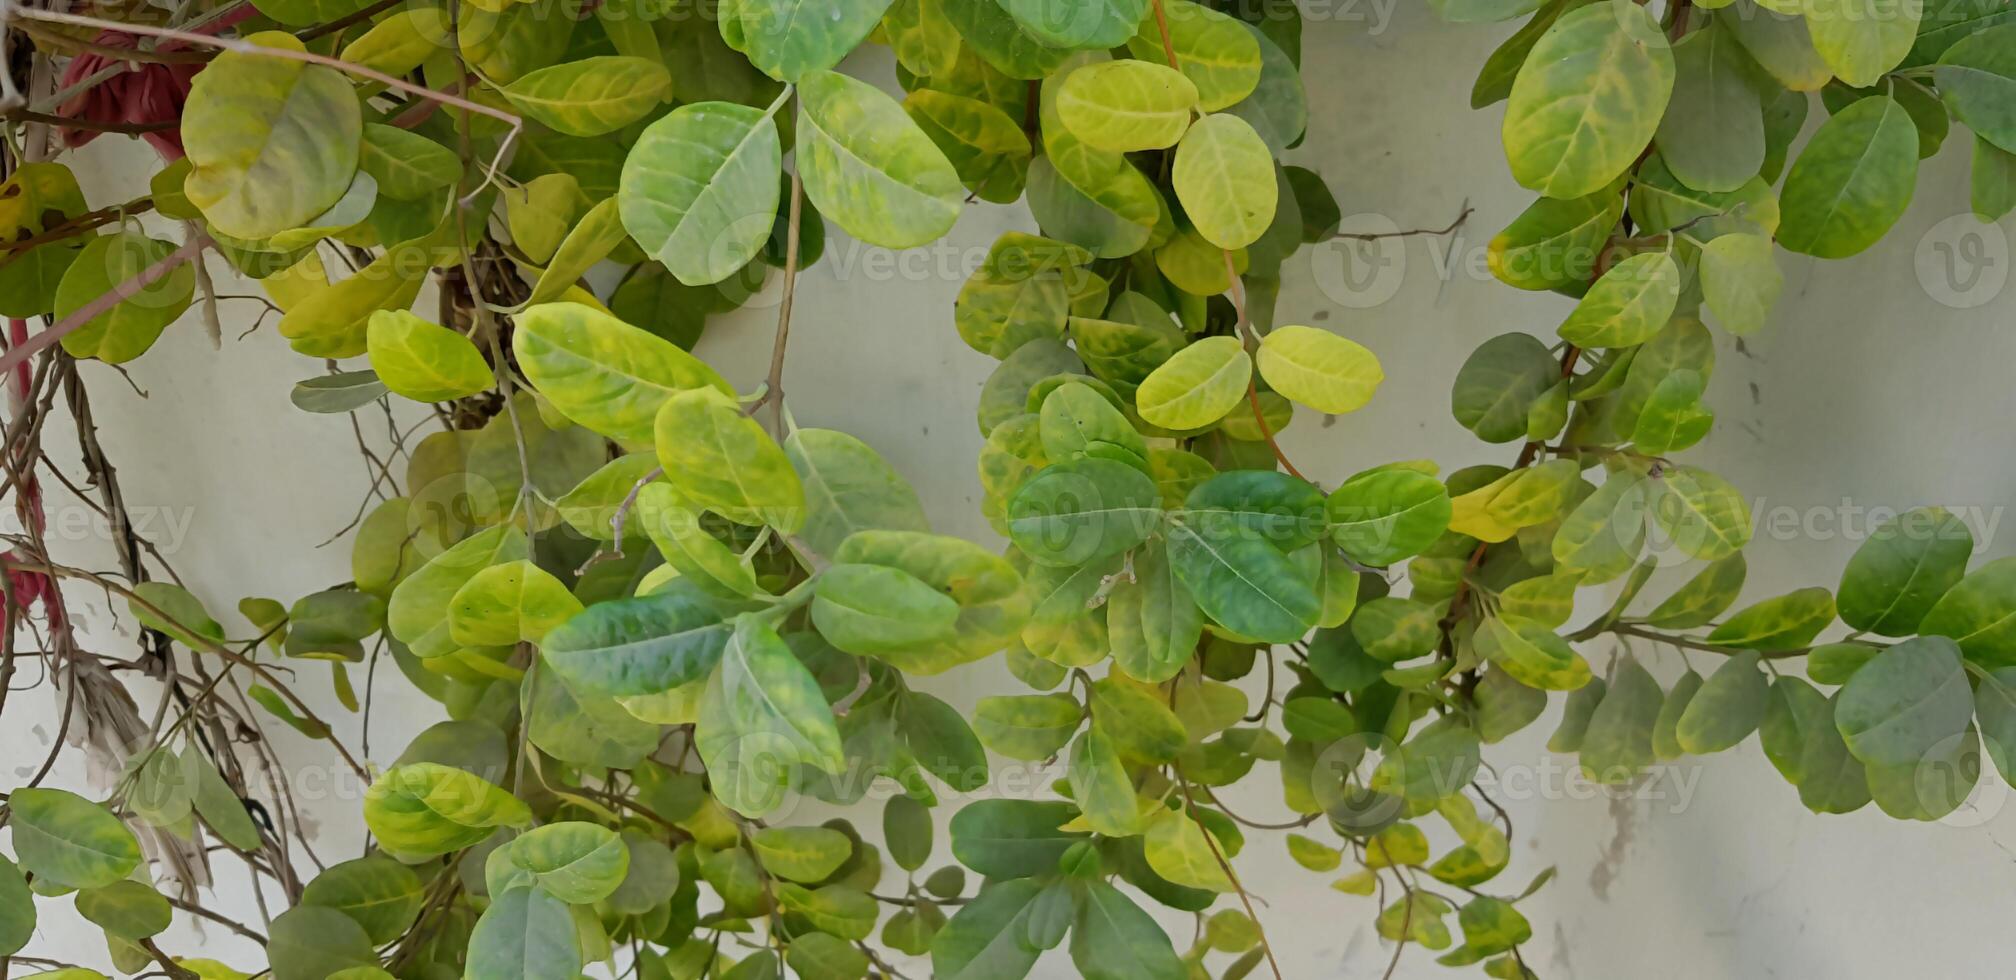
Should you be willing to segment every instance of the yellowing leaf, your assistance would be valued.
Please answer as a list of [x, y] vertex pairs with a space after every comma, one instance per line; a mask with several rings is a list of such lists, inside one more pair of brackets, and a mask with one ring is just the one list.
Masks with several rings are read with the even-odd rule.
[[470, 395], [489, 387], [494, 378], [487, 362], [468, 338], [452, 330], [423, 320], [407, 311], [378, 311], [370, 317], [367, 335], [371, 363], [381, 382], [392, 392], [420, 402], [450, 401]]
[[1264, 337], [1255, 358], [1259, 371], [1270, 387], [1289, 399], [1328, 414], [1342, 414], [1360, 409], [1368, 402], [1385, 376], [1377, 359], [1369, 350], [1350, 340], [1316, 327], [1292, 325], [1277, 328]]
[[1603, 0], [1564, 15], [1539, 39], [1513, 82], [1501, 131], [1513, 175], [1521, 185], [1556, 199], [1576, 198], [1598, 191], [1631, 166], [1653, 137], [1671, 94], [1675, 72], [1670, 46], [1651, 14], [1628, 0]]
[[1188, 0], [1165, 0], [1160, 5], [1163, 16], [1144, 17], [1137, 33], [1126, 41], [1129, 51], [1138, 59], [1167, 65], [1168, 60], [1161, 33], [1161, 21], [1166, 19], [1169, 36], [1179, 71], [1193, 82], [1199, 94], [1201, 109], [1212, 112], [1230, 107], [1249, 96], [1259, 83], [1264, 63], [1258, 43], [1241, 22], [1222, 12]]
[[699, 388], [678, 393], [665, 402], [656, 419], [656, 448], [668, 482], [693, 505], [712, 510], [729, 520], [746, 525], [769, 524], [788, 534], [797, 532], [806, 520], [803, 486], [782, 449], [732, 399], [713, 388]]
[[664, 264], [680, 282], [693, 286], [719, 282], [749, 262], [769, 238], [778, 208], [781, 149], [774, 119], [759, 109], [723, 102], [705, 102], [680, 107], [647, 127], [624, 161], [618, 196], [623, 222], [645, 251]]
[[1061, 121], [1071, 134], [1088, 145], [1101, 150], [1123, 153], [1165, 148], [1176, 143], [1190, 125], [1192, 113], [1199, 100], [1196, 86], [1178, 71], [1160, 63], [1128, 59], [1083, 65], [1066, 76], [1056, 97], [1056, 109]]
[[[258, 239], [307, 223], [343, 197], [358, 167], [363, 127], [360, 103], [348, 80], [335, 69], [280, 57], [227, 50], [195, 76], [182, 120], [183, 142], [192, 165], [184, 191], [217, 230], [237, 238]], [[283, 32], [260, 32], [245, 39], [253, 44], [302, 51], [302, 42]]]
[[580, 304], [552, 303], [530, 307], [516, 317], [513, 345], [520, 367], [537, 390], [569, 419], [626, 444], [641, 446], [653, 443], [655, 421], [663, 405], [679, 392], [704, 387], [726, 394], [731, 389], [713, 369], [668, 341]]
[[1177, 148], [1173, 170], [1173, 182], [1178, 197], [1200, 236], [1222, 249], [1241, 249], [1258, 240], [1274, 219], [1279, 189], [1274, 179], [1272, 153], [1247, 121], [1231, 114], [1208, 115], [1190, 127]]
[[801, 111], [797, 157], [806, 195], [822, 214], [862, 241], [893, 248], [908, 248], [934, 240], [950, 228], [960, 212], [963, 189], [956, 169], [895, 101], [869, 83], [824, 70], [806, 77], [800, 84]]
[[1141, 385], [1135, 398], [1142, 418], [1155, 426], [1178, 431], [1205, 427], [1224, 417], [1245, 395], [1254, 366], [1237, 337], [1219, 336], [1204, 338], [1184, 348], [1154, 370]]
[[643, 58], [611, 55], [568, 61], [528, 73], [501, 89], [506, 98], [526, 115], [562, 133], [582, 137], [602, 136], [637, 120], [657, 105], [670, 86], [670, 76], [663, 65]]

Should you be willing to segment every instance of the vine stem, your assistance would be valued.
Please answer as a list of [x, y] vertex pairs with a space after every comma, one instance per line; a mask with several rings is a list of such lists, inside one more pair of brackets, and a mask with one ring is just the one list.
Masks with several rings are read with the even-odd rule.
[[52, 563], [5, 561], [5, 568], [85, 581], [118, 595], [149, 615], [177, 627], [180, 632], [199, 642], [202, 651], [219, 657], [234, 665], [244, 667], [269, 684], [305, 718], [331, 733], [326, 738], [357, 776], [369, 782], [372, 774], [334, 737], [333, 729], [288, 687], [263, 666], [181, 623], [171, 614], [118, 582], [89, 571]]
[[772, 408], [772, 428], [781, 440], [784, 434], [783, 374], [794, 302], [802, 221], [802, 179], [796, 171], [791, 174], [786, 237], [784, 277], [777, 324], [766, 380], [766, 387], [761, 398], [750, 410], [751, 414], [767, 404]]
[[[1283, 980], [1283, 975], [1251, 899], [1234, 869], [1224, 855], [1210, 830], [1200, 825], [1199, 829], [1216, 861], [1232, 884], [1249, 918], [1254, 924], [1263, 951], [1275, 980]], [[1174, 771], [1188, 810], [1195, 806], [1189, 782], [1179, 768]], [[1161, 8], [1161, 0], [1155, 0], [1158, 13]], [[1181, 815], [1180, 819], [1194, 819], [1187, 814]]]
[[[1222, 252], [1230, 284], [1230, 292], [1235, 311], [1235, 330], [1257, 350], [1261, 340], [1247, 318], [1243, 283], [1236, 270], [1230, 249]], [[1278, 463], [1292, 476], [1307, 481], [1306, 477], [1292, 463], [1278, 444], [1273, 431], [1266, 421], [1258, 396], [1257, 383], [1249, 373], [1247, 389], [1247, 400], [1259, 429]]]

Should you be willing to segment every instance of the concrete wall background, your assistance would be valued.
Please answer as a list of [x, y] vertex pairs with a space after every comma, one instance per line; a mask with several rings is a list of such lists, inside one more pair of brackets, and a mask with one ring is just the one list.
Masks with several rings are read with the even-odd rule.
[[[1735, 751], [1665, 771], [1633, 795], [1613, 799], [1578, 783], [1506, 795], [1517, 827], [1514, 863], [1497, 890], [1513, 891], [1550, 863], [1561, 877], [1523, 907], [1537, 928], [1526, 959], [1546, 977], [1722, 978], [2002, 974], [2001, 938], [2013, 912], [2016, 817], [1998, 780], [1941, 825], [1899, 825], [1874, 810], [1824, 819], [1804, 811], [1751, 740]], [[1711, 438], [1688, 455], [1796, 520], [1782, 533], [1759, 528], [1746, 601], [1810, 584], [1833, 585], [1865, 526], [1849, 509], [1939, 503], [1999, 516], [2016, 478], [2007, 365], [2016, 362], [2005, 231], [1965, 218], [1969, 144], [1960, 131], [1923, 167], [1913, 208], [1881, 244], [1856, 259], [1821, 264], [1780, 252], [1788, 283], [1773, 326], [1739, 347], [1723, 335], [1709, 402], [1720, 414]], [[1480, 445], [1448, 415], [1448, 387], [1464, 355], [1486, 337], [1514, 329], [1550, 336], [1569, 302], [1502, 287], [1481, 271], [1483, 245], [1531, 199], [1509, 180], [1498, 141], [1499, 110], [1466, 111], [1473, 70], [1509, 28], [1444, 27], [1416, 5], [1398, 10], [1359, 0], [1312, 8], [1303, 57], [1315, 125], [1293, 160], [1321, 172], [1348, 214], [1382, 215], [1398, 227], [1442, 226], [1467, 202], [1478, 210], [1455, 237], [1388, 243], [1391, 298], [1363, 310], [1342, 305], [1342, 253], [1325, 248], [1290, 262], [1276, 320], [1338, 329], [1377, 352], [1389, 378], [1370, 408], [1329, 425], [1305, 412], [1282, 439], [1297, 464], [1328, 486], [1360, 468], [1396, 458], [1435, 457], [1447, 468], [1507, 460], [1515, 449]], [[190, 315], [122, 378], [99, 364], [84, 367], [104, 439], [134, 509], [195, 592], [220, 614], [246, 594], [292, 598], [348, 578], [348, 539], [316, 550], [362, 500], [368, 478], [343, 418], [301, 414], [286, 403], [289, 388], [321, 367], [288, 351], [269, 321], [245, 337], [259, 304], [227, 300], [225, 345], [214, 352]], [[973, 205], [944, 244], [904, 257], [833, 238], [824, 261], [802, 275], [786, 385], [800, 423], [846, 429], [875, 445], [915, 484], [938, 531], [992, 540], [977, 510], [975, 398], [993, 362], [963, 346], [949, 324], [962, 274], [1002, 230], [1034, 228], [1024, 209]], [[1289, 977], [1379, 977], [1389, 955], [1371, 931], [1373, 900], [1341, 895], [1288, 860], [1279, 839], [1258, 835], [1237, 862]], [[318, 824], [317, 851], [331, 864], [359, 851], [358, 787], [329, 781], [329, 753], [277, 725], [270, 727]], [[746, 391], [762, 378], [775, 310], [762, 302], [711, 324], [699, 352]], [[438, 712], [391, 669], [380, 672], [369, 757], [384, 764]], [[14, 695], [0, 733], [13, 783], [33, 772], [57, 726], [47, 688]], [[93, 204], [124, 199], [152, 168], [151, 152], [112, 137], [83, 154], [80, 174]], [[28, 952], [103, 966], [100, 937], [61, 900], [43, 903], [44, 923]], [[1510, 778], [1564, 769], [1541, 748], [1553, 715], [1486, 755]], [[131, 649], [131, 620], [73, 585], [94, 650]], [[1015, 682], [990, 662], [924, 684], [961, 707]], [[218, 930], [178, 925], [163, 947], [249, 965], [248, 945]], [[1279, 787], [1265, 770], [1229, 798], [1251, 819], [1279, 819]], [[360, 730], [307, 669], [297, 685], [355, 748]], [[259, 915], [238, 869], [223, 861], [219, 905], [256, 922]], [[74, 563], [111, 568], [103, 540], [87, 528], [61, 541]], [[1444, 976], [1421, 950], [1409, 950], [1398, 976]], [[1639, 651], [1665, 680], [1684, 669], [1675, 652]], [[856, 58], [856, 74], [887, 80], [887, 59], [872, 51]], [[79, 504], [50, 486], [53, 520], [77, 519]], [[2008, 533], [1987, 534], [1983, 557], [2016, 553]], [[1061, 952], [1037, 966], [1042, 978], [1075, 974]], [[249, 292], [212, 262], [221, 293]], [[870, 809], [853, 815], [870, 832], [880, 816]], [[1600, 671], [1609, 650], [1587, 649]]]

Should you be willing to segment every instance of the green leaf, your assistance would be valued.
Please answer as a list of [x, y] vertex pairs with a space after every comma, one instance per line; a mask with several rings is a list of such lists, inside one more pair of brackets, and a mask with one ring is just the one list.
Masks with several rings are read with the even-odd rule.
[[1824, 588], [1810, 587], [1758, 602], [1736, 613], [1709, 634], [1709, 642], [1732, 647], [1763, 651], [1789, 650], [1806, 646], [1835, 619], [1835, 606], [1831, 594]]
[[1075, 381], [1065, 381], [1043, 396], [1039, 411], [1039, 435], [1045, 456], [1051, 461], [1061, 463], [1089, 455], [1123, 462], [1145, 470], [1147, 451], [1145, 441], [1121, 411], [1090, 385]]
[[[1851, 812], [1867, 804], [1871, 798], [1868, 773], [1863, 763], [1851, 753], [1843, 736], [1831, 719], [1842, 700], [1838, 692], [1833, 702], [1819, 702], [1810, 724], [1801, 725], [1799, 733], [1804, 739], [1798, 757], [1800, 798], [1803, 805], [1818, 813], [1842, 813]], [[1780, 679], [1780, 685], [1791, 679]]]
[[1970, 202], [1975, 215], [1983, 221], [1996, 221], [2016, 208], [2016, 155], [2000, 149], [1978, 136], [1974, 141], [1970, 181]]
[[1806, 0], [1804, 7], [1805, 18], [1815, 50], [1841, 80], [1852, 87], [1873, 87], [1886, 72], [1897, 66], [1911, 50], [1924, 9], [1923, 4], [1886, 0]]
[[1970, 723], [1975, 704], [1958, 645], [1948, 637], [1920, 636], [1900, 643], [1882, 652], [1856, 672], [1842, 688], [1835, 701], [1834, 721], [1851, 754], [1872, 767], [1918, 766], [1943, 744], [1960, 735]]
[[[195, 289], [194, 271], [186, 263], [87, 320], [59, 340], [65, 352], [77, 358], [94, 358], [112, 364], [127, 362], [147, 351], [167, 326], [188, 309]], [[53, 316], [60, 322], [167, 257], [176, 249], [171, 243], [149, 238], [136, 232], [123, 232], [91, 238], [76, 254], [58, 281], [53, 300]]]
[[1538, 290], [1565, 288], [1577, 290], [1597, 273], [1597, 257], [1606, 251], [1605, 245], [1624, 208], [1623, 196], [1605, 190], [1567, 201], [1541, 197], [1489, 242], [1486, 258], [1492, 274], [1505, 283], [1521, 289]]
[[10, 956], [22, 949], [33, 936], [37, 923], [37, 915], [32, 893], [24, 876], [12, 861], [0, 855], [0, 955]]
[[768, 872], [792, 881], [814, 883], [825, 879], [841, 867], [853, 852], [853, 843], [844, 833], [824, 827], [780, 827], [760, 828], [751, 835], [751, 842], [757, 859]]
[[1678, 300], [1682, 285], [1680, 269], [1671, 256], [1661, 251], [1636, 254], [1612, 266], [1586, 293], [1558, 331], [1563, 339], [1584, 348], [1634, 346], [1652, 338], [1669, 321]]
[[367, 337], [373, 371], [389, 391], [419, 402], [453, 401], [487, 389], [495, 380], [487, 361], [466, 336], [422, 319], [406, 311], [376, 311], [370, 316]]
[[[1021, 980], [1033, 967], [1040, 953], [1025, 940], [1032, 906], [1045, 887], [1037, 881], [1019, 879], [990, 882], [940, 929], [931, 943], [931, 974], [939, 980]], [[960, 811], [962, 816], [984, 803]]]
[[1210, 522], [1201, 525], [1171, 524], [1168, 533], [1169, 564], [1209, 618], [1235, 633], [1258, 640], [1284, 643], [1297, 641], [1313, 627], [1321, 613], [1321, 602], [1315, 591], [1314, 570], [1292, 560], [1265, 541]]
[[979, 700], [974, 709], [973, 728], [986, 747], [1009, 758], [1031, 761], [1047, 760], [1060, 752], [1081, 725], [1085, 711], [1075, 698], [1067, 694], [986, 697]]
[[1972, 533], [1963, 522], [1940, 507], [1910, 509], [1877, 527], [1858, 549], [1845, 568], [1836, 597], [1841, 620], [1854, 629], [1886, 636], [1905, 636], [1919, 631], [1919, 625], [1944, 594], [1963, 579], [1974, 545]]
[[1135, 397], [1142, 418], [1151, 424], [1171, 430], [1197, 429], [1216, 422], [1239, 404], [1250, 385], [1253, 363], [1236, 337], [1222, 336], [1203, 338], [1176, 352], [1143, 381]]
[[617, 197], [623, 225], [646, 253], [660, 261], [683, 284], [697, 286], [725, 280], [753, 259], [770, 235], [780, 196], [781, 146], [774, 118], [758, 109], [725, 102], [704, 102], [681, 106], [646, 127], [624, 161]]
[[1802, 757], [1811, 729], [1818, 727], [1833, 731], [1831, 706], [1826, 697], [1801, 678], [1781, 676], [1772, 682], [1764, 718], [1759, 727], [1760, 741], [1768, 759], [1786, 780], [1797, 785], [1803, 776]]
[[1096, 724], [1080, 734], [1070, 748], [1068, 781], [1086, 824], [1096, 833], [1110, 837], [1130, 836], [1138, 831], [1138, 810], [1133, 783], [1111, 738]]
[[964, 190], [952, 165], [895, 101], [871, 85], [840, 74], [821, 71], [800, 81], [801, 119], [797, 157], [805, 193], [822, 214], [862, 241], [892, 248], [908, 248], [934, 240], [949, 230], [959, 213]]
[[809, 74], [833, 68], [876, 27], [889, 5], [889, 0], [747, 0], [723, 11], [721, 29], [748, 57], [750, 62], [775, 79], [806, 84]]
[[1783, 218], [1777, 241], [1788, 250], [1823, 258], [1841, 258], [1860, 253], [1882, 237], [1906, 210], [1915, 187], [1918, 164], [1918, 132], [1905, 109], [1893, 99], [1880, 95], [1864, 98], [1831, 117], [1812, 137], [1788, 172], [1781, 197]]
[[1592, 677], [1569, 696], [1565, 703], [1562, 719], [1546, 744], [1548, 751], [1563, 753], [1578, 752], [1586, 739], [1587, 731], [1594, 713], [1607, 693], [1607, 683], [1601, 678]]
[[1166, 0], [1161, 5], [1162, 17], [1144, 17], [1136, 34], [1125, 42], [1135, 58], [1166, 65], [1168, 61], [1162, 39], [1161, 23], [1165, 19], [1178, 70], [1197, 88], [1201, 110], [1214, 112], [1231, 107], [1248, 97], [1259, 84], [1264, 64], [1257, 41], [1241, 22], [1210, 7], [1187, 0]]
[[1654, 136], [1674, 85], [1674, 60], [1667, 40], [1650, 13], [1626, 0], [1604, 0], [1563, 15], [1538, 41], [1512, 84], [1503, 125], [1503, 140], [1514, 178], [1522, 185], [1556, 199], [1576, 198], [1600, 190], [1629, 168]]
[[860, 980], [867, 975], [870, 965], [869, 955], [835, 936], [817, 931], [796, 936], [785, 951], [785, 961], [801, 980]]
[[672, 487], [693, 506], [706, 508], [733, 522], [746, 525], [769, 524], [785, 534], [795, 533], [803, 524], [806, 512], [804, 490], [786, 455], [755, 420], [744, 414], [732, 399], [714, 388], [701, 388], [680, 392], [666, 401], [656, 416], [656, 451]]
[[1969, 573], [1943, 595], [1919, 624], [1916, 632], [1949, 637], [1957, 641], [1967, 660], [1992, 668], [2016, 663], [2016, 558], [2005, 558], [1987, 563]]
[[1709, 624], [1736, 600], [1746, 576], [1747, 565], [1740, 551], [1706, 566], [1647, 615], [1645, 620], [1649, 625], [1663, 629], [1689, 629]]
[[1655, 761], [1652, 736], [1664, 695], [1656, 680], [1634, 659], [1626, 657], [1618, 664], [1599, 705], [1591, 717], [1581, 746], [1580, 766], [1584, 776], [1594, 782], [1614, 784], [1628, 781]]
[[671, 77], [662, 64], [639, 57], [607, 55], [567, 61], [527, 73], [500, 89], [507, 100], [527, 116], [565, 134], [580, 137], [602, 136], [635, 122], [656, 107], [670, 87]]
[[364, 929], [340, 911], [312, 905], [299, 905], [276, 916], [271, 923], [266, 951], [274, 980], [322, 980], [356, 968], [377, 966], [380, 962]]
[[[363, 127], [360, 103], [348, 80], [336, 69], [292, 59], [228, 50], [212, 61], [191, 85], [182, 121], [183, 144], [193, 166], [183, 188], [189, 200], [202, 210], [211, 228], [239, 239], [259, 239], [309, 224], [336, 203], [352, 185], [362, 147]], [[301, 52], [305, 46], [288, 33], [267, 30], [243, 38], [249, 43]]]
[[1109, 459], [1082, 458], [1044, 468], [1022, 485], [1008, 507], [1010, 537], [1032, 560], [1049, 565], [1077, 565], [1125, 551], [1146, 540], [1162, 520], [1159, 492], [1152, 481], [1138, 469]]
[[793, 430], [783, 447], [805, 490], [807, 513], [801, 536], [820, 554], [832, 555], [848, 535], [866, 529], [929, 532], [929, 524], [914, 488], [880, 455], [865, 442], [837, 430], [809, 428]]
[[1159, 683], [1174, 675], [1189, 661], [1203, 630], [1203, 614], [1194, 597], [1170, 564], [1164, 547], [1152, 542], [1132, 553], [1133, 581], [1120, 580], [1109, 593], [1106, 620], [1116, 666], [1127, 675], [1148, 683]]
[[431, 139], [405, 129], [369, 122], [363, 129], [363, 141], [359, 169], [373, 178], [380, 196], [402, 201], [418, 201], [454, 184], [462, 174], [462, 164], [454, 152]]
[[1759, 174], [1766, 156], [1763, 105], [1753, 79], [1754, 63], [1719, 18], [1682, 38], [1672, 49], [1675, 71], [1674, 91], [1667, 110], [1659, 125], [1655, 141], [1665, 165], [1688, 187], [1710, 192], [1734, 191]]
[[1717, 669], [1688, 703], [1678, 720], [1676, 735], [1678, 747], [1686, 753], [1703, 755], [1723, 751], [1737, 745], [1764, 722], [1770, 702], [1769, 681], [1759, 668], [1760, 653], [1747, 651], [1730, 658]]
[[1174, 761], [1190, 740], [1185, 724], [1171, 709], [1159, 690], [1132, 685], [1119, 678], [1110, 678], [1092, 684], [1090, 706], [1095, 725], [1110, 737], [1121, 756], [1132, 762], [1158, 765]]
[[933, 825], [930, 810], [915, 798], [907, 795], [891, 796], [885, 805], [883, 816], [883, 839], [894, 861], [907, 871], [915, 872], [929, 860], [932, 849]]
[[1703, 677], [1690, 668], [1670, 688], [1660, 708], [1654, 728], [1653, 743], [1655, 759], [1663, 762], [1677, 759], [1688, 753], [1680, 745], [1677, 734], [1678, 724], [1703, 684]]
[[568, 418], [599, 433], [633, 446], [653, 445], [656, 418], [676, 394], [709, 388], [725, 395], [731, 392], [727, 382], [701, 361], [667, 341], [586, 306], [570, 303], [535, 304], [514, 317], [513, 348], [520, 368], [540, 393]]
[[1975, 715], [1989, 755], [2006, 782], [2016, 783], [2016, 670], [2002, 668], [1989, 672], [1981, 679], [1974, 692]]
[[1373, 772], [1368, 784], [1371, 790], [1404, 799], [1411, 803], [1423, 804], [1432, 803], [1459, 792], [1473, 780], [1480, 764], [1480, 741], [1477, 732], [1461, 721], [1445, 721], [1429, 726], [1385, 755]]
[[1456, 420], [1486, 442], [1503, 443], [1526, 437], [1531, 406], [1560, 380], [1560, 367], [1543, 343], [1529, 334], [1513, 333], [1493, 337], [1473, 352], [1458, 371], [1452, 388], [1451, 407]]
[[953, 636], [960, 610], [957, 602], [906, 572], [883, 565], [843, 564], [828, 568], [816, 579], [811, 608], [812, 621], [826, 639], [841, 650], [866, 656], [937, 643]]
[[1739, 233], [1719, 236], [1702, 245], [1699, 269], [1704, 300], [1723, 328], [1738, 336], [1754, 333], [1763, 327], [1783, 288], [1783, 275], [1777, 265], [1770, 240], [1764, 235]]
[[404, 865], [381, 855], [374, 855], [332, 865], [308, 883], [301, 896], [301, 904], [331, 908], [343, 913], [362, 927], [374, 946], [395, 941], [413, 924], [423, 905], [424, 889], [418, 875]]
[[1075, 138], [1096, 149], [1117, 153], [1162, 149], [1176, 144], [1191, 124], [1192, 112], [1200, 101], [1196, 86], [1178, 71], [1156, 62], [1125, 59], [1081, 65], [1065, 77], [1055, 99], [1059, 118]]
[[509, 846], [509, 859], [519, 868], [531, 873], [538, 888], [569, 904], [580, 905], [601, 901], [615, 891], [629, 871], [629, 849], [615, 831], [587, 822], [565, 821], [538, 827], [516, 838]]
[[489, 837], [496, 828], [521, 826], [531, 821], [530, 810], [512, 795], [472, 773], [438, 764], [421, 762], [399, 766], [385, 772], [365, 793], [364, 820], [383, 846], [398, 854], [422, 857], [443, 854], [469, 847]]
[[1181, 518], [1193, 526], [1210, 528], [1214, 533], [1246, 535], [1265, 540], [1285, 553], [1294, 552], [1320, 539], [1326, 524], [1326, 503], [1319, 489], [1302, 479], [1273, 471], [1236, 470], [1211, 477], [1192, 490], [1185, 500]]
[[172, 922], [173, 910], [168, 901], [149, 884], [128, 879], [80, 892], [76, 899], [76, 908], [81, 916], [105, 930], [108, 935], [133, 942], [145, 940], [166, 930]]
[[1076, 808], [1064, 802], [1003, 799], [987, 799], [968, 804], [953, 816], [950, 826], [953, 854], [962, 864], [988, 878], [1022, 878], [1054, 872], [1065, 851], [1086, 835], [1060, 829], [1078, 815]]
[[1273, 178], [1273, 154], [1249, 123], [1235, 115], [1218, 113], [1205, 116], [1190, 127], [1178, 146], [1173, 169], [1173, 185], [1178, 198], [1199, 235], [1220, 249], [1242, 249], [1258, 240], [1274, 219], [1277, 202], [1277, 186]]
[[595, 604], [548, 633], [542, 646], [542, 657], [569, 682], [588, 690], [613, 695], [641, 695], [658, 693], [706, 678], [719, 660], [733, 630], [712, 606], [694, 594], [677, 590]]
[[1442, 482], [1427, 474], [1402, 467], [1382, 467], [1357, 474], [1344, 482], [1327, 500], [1326, 513], [1338, 545], [1353, 558], [1367, 565], [1388, 566], [1426, 550], [1445, 530], [1451, 515], [1449, 496]]
[[747, 617], [741, 619], [709, 682], [695, 736], [715, 794], [723, 804], [747, 816], [760, 816], [778, 806], [792, 769], [801, 762], [837, 775], [845, 764], [845, 756], [833, 716], [815, 679], [770, 626]]
[[519, 886], [495, 896], [474, 927], [468, 942], [466, 980], [542, 980], [546, 978], [578, 976], [584, 963], [573, 917], [564, 901], [540, 887]]
[[961, 608], [955, 639], [927, 650], [882, 657], [906, 673], [933, 673], [992, 654], [1008, 644], [1020, 631], [1029, 613], [1028, 596], [1022, 591], [1020, 578], [1005, 559], [969, 542], [949, 537], [905, 531], [870, 530], [853, 533], [834, 555], [835, 562], [881, 564], [899, 568], [959, 601]]
[[1155, 919], [1112, 885], [1102, 880], [1084, 883], [1075, 895], [1076, 914], [1071, 934], [1070, 955], [1081, 976], [1093, 980], [1184, 980], [1192, 975], [1172, 947], [1169, 938]]
[[50, 884], [67, 888], [87, 889], [103, 887], [128, 876], [142, 859], [139, 844], [130, 830], [104, 808], [68, 791], [28, 787], [14, 791], [8, 799], [14, 846], [21, 869]]

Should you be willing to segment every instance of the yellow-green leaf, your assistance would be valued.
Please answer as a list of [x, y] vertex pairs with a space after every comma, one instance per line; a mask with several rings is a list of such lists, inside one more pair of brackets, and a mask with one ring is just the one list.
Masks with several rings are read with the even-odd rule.
[[1365, 406], [1385, 376], [1379, 362], [1371, 352], [1359, 344], [1325, 330], [1309, 326], [1291, 325], [1277, 328], [1264, 337], [1255, 358], [1261, 376], [1274, 391], [1294, 401], [1328, 414], [1344, 414]]
[[1221, 336], [1204, 338], [1181, 350], [1157, 368], [1142, 383], [1135, 398], [1142, 418], [1154, 425], [1173, 430], [1196, 429], [1217, 422], [1244, 397], [1250, 382], [1253, 364], [1237, 337]]
[[1101, 150], [1123, 153], [1165, 148], [1177, 143], [1189, 126], [1200, 96], [1195, 85], [1178, 71], [1160, 63], [1130, 59], [1083, 65], [1066, 76], [1056, 97], [1056, 110], [1064, 126], [1083, 143]]
[[[359, 162], [363, 123], [360, 103], [348, 80], [337, 70], [292, 59], [227, 50], [195, 76], [182, 119], [183, 142], [192, 165], [184, 191], [216, 230], [240, 239], [259, 239], [306, 223], [329, 209], [350, 187]], [[245, 40], [253, 44], [297, 51], [306, 50], [300, 41], [282, 31], [256, 32]]]
[[377, 311], [370, 317], [367, 335], [371, 366], [388, 390], [419, 402], [452, 401], [488, 388], [495, 379], [488, 364], [468, 337], [404, 311]]
[[1273, 177], [1273, 154], [1247, 121], [1231, 114], [1212, 114], [1191, 126], [1178, 145], [1173, 168], [1173, 184], [1185, 211], [1202, 237], [1222, 249], [1241, 249], [1258, 240], [1273, 221], [1278, 199], [1278, 186]]

